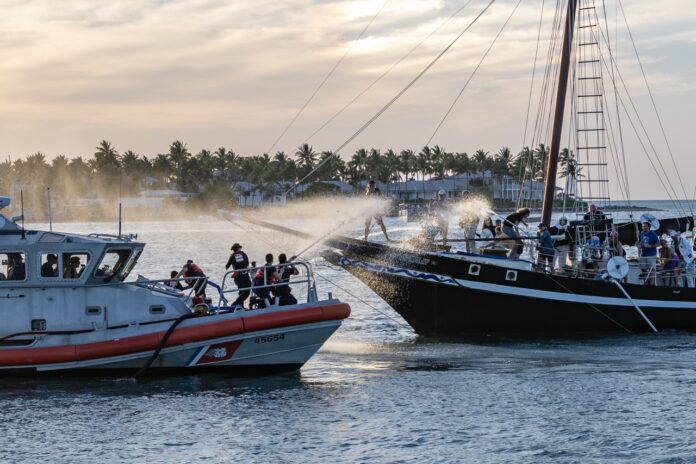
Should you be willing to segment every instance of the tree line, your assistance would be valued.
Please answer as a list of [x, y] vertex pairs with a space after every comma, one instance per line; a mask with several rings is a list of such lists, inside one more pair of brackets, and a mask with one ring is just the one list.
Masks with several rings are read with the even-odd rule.
[[[40, 151], [23, 159], [8, 159], [0, 163], [0, 192], [11, 195], [16, 193], [9, 190], [20, 188], [28, 193], [51, 187], [56, 195], [65, 198], [85, 198], [97, 195], [112, 199], [121, 196], [133, 196], [145, 189], [166, 189], [175, 186], [177, 190], [193, 193], [202, 201], [231, 201], [234, 195], [230, 187], [241, 181], [247, 181], [266, 192], [279, 193], [289, 184], [303, 179], [311, 173], [306, 182], [333, 180], [341, 180], [355, 185], [370, 178], [385, 182], [413, 180], [442, 179], [453, 174], [489, 172], [494, 175], [542, 181], [548, 149], [544, 144], [532, 149], [526, 147], [515, 155], [507, 146], [494, 153], [480, 149], [471, 154], [464, 152], [450, 152], [438, 145], [424, 147], [420, 150], [404, 149], [399, 151], [359, 148], [347, 161], [332, 151], [318, 151], [306, 143], [290, 155], [280, 150], [274, 154], [244, 156], [223, 147], [213, 150], [204, 149], [195, 154], [191, 153], [185, 143], [178, 140], [171, 143], [168, 152], [148, 157], [130, 150], [120, 153], [111, 142], [104, 140], [97, 145], [93, 158], [58, 156], [49, 161]], [[579, 175], [573, 152], [566, 149], [561, 154], [561, 177], [575, 177]]]

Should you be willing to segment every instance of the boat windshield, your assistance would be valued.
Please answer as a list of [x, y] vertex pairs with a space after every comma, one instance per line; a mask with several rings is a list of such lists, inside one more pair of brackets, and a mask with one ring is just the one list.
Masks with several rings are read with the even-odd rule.
[[124, 269], [122, 273], [121, 280], [125, 280], [137, 263], [138, 260], [142, 253], [142, 250], [139, 250], [134, 256], [128, 263], [126, 267]]
[[[110, 280], [119, 275], [123, 269], [131, 253], [131, 249], [111, 249], [107, 251], [97, 267], [94, 274], [95, 277], [101, 277]], [[119, 277], [121, 281], [126, 276]]]

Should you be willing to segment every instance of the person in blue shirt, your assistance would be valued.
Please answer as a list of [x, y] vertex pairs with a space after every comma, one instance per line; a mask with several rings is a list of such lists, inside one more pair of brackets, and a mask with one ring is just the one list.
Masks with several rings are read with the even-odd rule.
[[538, 226], [538, 233], [539, 247], [537, 259], [537, 264], [543, 271], [548, 264], [552, 273], [554, 273], [553, 260], [554, 262], [554, 254], [555, 250], [553, 244], [553, 240], [548, 229], [544, 223], [540, 223]]
[[642, 223], [642, 230], [639, 237], [640, 263], [641, 275], [644, 279], [645, 285], [655, 285], [656, 277], [657, 253], [657, 248], [659, 244], [659, 239], [655, 231], [651, 231], [651, 223], [647, 221]]

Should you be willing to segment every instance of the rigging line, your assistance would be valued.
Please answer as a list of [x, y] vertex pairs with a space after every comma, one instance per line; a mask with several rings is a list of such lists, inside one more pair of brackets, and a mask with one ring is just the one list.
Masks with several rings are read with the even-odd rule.
[[514, 8], [500, 29], [474, 69], [469, 76], [467, 80], [442, 118], [424, 146], [428, 146], [436, 135], [447, 118], [461, 97], [463, 93], [468, 86], [478, 70], [485, 60], [491, 50], [517, 10], [522, 0], [518, 0], [518, 1]]
[[351, 51], [357, 42], [358, 42], [380, 14], [386, 5], [391, 0], [385, 0], [381, 7], [364, 28], [341, 57], [334, 65], [333, 67], [306, 101], [284, 129], [265, 153], [271, 153], [282, 138], [311, 102], [320, 90]]
[[[658, 109], [650, 86], [635, 43], [623, 6], [623, 2], [620, 0], [618, 1], [622, 14], [632, 45], [638, 63], [654, 110], [664, 139], [678, 179], [684, 195], [684, 198], [688, 198], [688, 196], [679, 170], [676, 164], [676, 161], [664, 127], [660, 113]], [[692, 215], [693, 215], [693, 211], [690, 207]]]
[[370, 84], [326, 121], [303, 141], [301, 145], [306, 143], [310, 140], [359, 99], [386, 76], [396, 67], [401, 63], [420, 47], [421, 45], [462, 12], [473, 0], [469, 0], [444, 22], [433, 30], [417, 44], [379, 76]]
[[[618, 92], [614, 77], [615, 77], [615, 70], [618, 66], [615, 59], [612, 62], [611, 74], [613, 83], [614, 99], [617, 117], [617, 127], [619, 138], [623, 163], [624, 178], [626, 179], [626, 194], [629, 205], [631, 202], [630, 189], [630, 185], [628, 181], [628, 172], [623, 134], [620, 114], [617, 96]], [[615, 34], [615, 52], [611, 47], [611, 38], [609, 32], [608, 21], [608, 17], [606, 9], [606, 1], [602, 0], [605, 28], [607, 31], [607, 44], [609, 55], [613, 57], [618, 48], [618, 2], [615, 3], [615, 7], [617, 8]], [[633, 214], [632, 206], [629, 213]]]
[[543, 19], [545, 0], [542, 0], [541, 10], [536, 44], [533, 65], [531, 81], [528, 99], [528, 103], [527, 108], [525, 122], [524, 133], [522, 141], [522, 146], [524, 146], [526, 139], [528, 127], [534, 84], [537, 63], [539, 47], [541, 40], [541, 34]]
[[[388, 109], [404, 94], [447, 52], [478, 20], [490, 7], [497, 0], [490, 0], [481, 12], [468, 24], [464, 30], [460, 33], [417, 75], [400, 91], [378, 111], [352, 135], [336, 149], [332, 151], [337, 154], [351, 142], [384, 113]], [[331, 158], [327, 157], [325, 160], [319, 163], [306, 175], [285, 192], [286, 195], [292, 191], [303, 182], [312, 175], [324, 164]]]
[[[604, 312], [593, 304], [587, 302], [587, 305], [593, 309], [624, 330], [628, 333], [631, 333], [631, 331], [623, 325]], [[553, 282], [566, 291], [571, 294], [575, 296], [575, 293], [549, 274], [543, 272], [543, 274]]]
[[[621, 95], [618, 95], [621, 104], [643, 148], [646, 155], [649, 159], [658, 178], [676, 209], [682, 214], [686, 215], [686, 211], [679, 200], [675, 188], [670, 184], [665, 184], [661, 177], [660, 173], [650, 158], [652, 156], [645, 147], [632, 120], [630, 115]], [[617, 66], [616, 71], [624, 91], [633, 110], [649, 145], [665, 178], [670, 178], [663, 165], [640, 115], [624, 80], [621, 72]], [[608, 70], [610, 69], [603, 54], [600, 49], [599, 53], [600, 59], [605, 68]], [[602, 39], [606, 40], [604, 35], [602, 30]], [[610, 56], [610, 60], [613, 60], [613, 56]]]
[[[546, 55], [546, 62], [535, 120], [535, 125], [532, 134], [532, 142], [527, 148], [533, 149], [536, 142], [538, 129], [540, 122], [543, 118], [543, 110], [545, 107], [545, 103], [549, 93], [549, 86], [553, 65], [554, 52], [557, 41], [557, 36], [560, 23], [561, 2], [557, 2], [556, 9], [553, 18], [551, 29], [551, 34]], [[524, 188], [527, 182], [529, 170], [533, 168], [533, 156], [531, 150], [526, 154], [524, 162], [520, 164], [520, 187], [516, 204], [517, 208], [521, 207], [524, 202], [523, 198]], [[523, 145], [523, 153], [525, 147]]]
[[[385, 317], [386, 317], [394, 322], [398, 325], [409, 330], [410, 331], [414, 331], [411, 327], [405, 324], [397, 319], [382, 311], [362, 298], [356, 295], [345, 288], [345, 286], [340, 286], [314, 269], [313, 272], [320, 277], [332, 285], [337, 289], [344, 292], [377, 312]], [[341, 267], [337, 269], [343, 270]]]

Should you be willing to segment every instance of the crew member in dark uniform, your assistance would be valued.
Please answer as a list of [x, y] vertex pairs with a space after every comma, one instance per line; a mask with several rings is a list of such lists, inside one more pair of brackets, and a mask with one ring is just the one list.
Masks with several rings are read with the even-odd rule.
[[235, 271], [233, 274], [233, 279], [239, 290], [238, 297], [232, 304], [244, 307], [244, 303], [252, 291], [248, 289], [251, 287], [251, 278], [248, 271], [244, 270], [249, 267], [249, 259], [245, 252], [242, 251], [242, 246], [238, 243], [234, 243], [231, 248], [232, 252], [225, 267], [226, 271], [231, 266]]
[[[277, 272], [279, 279], [278, 283], [283, 283], [286, 285], [279, 285], [274, 288], [273, 292], [275, 296], [279, 298], [279, 305], [290, 305], [297, 304], [297, 299], [292, 295], [290, 286], [286, 284], [289, 282], [292, 275], [298, 275], [299, 271], [291, 264], [289, 264], [285, 253], [278, 255], [279, 263], [277, 267]], [[291, 261], [295, 259], [294, 255], [290, 260]]]
[[[376, 223], [380, 226], [384, 235], [386, 240], [389, 241], [386, 227], [380, 214], [372, 214], [366, 218], [365, 225], [364, 236], [364, 240], [367, 241], [368, 236], [373, 217]], [[373, 179], [369, 179], [365, 195], [368, 197], [371, 196], [381, 196], [381, 190], [375, 186], [375, 182]]]

